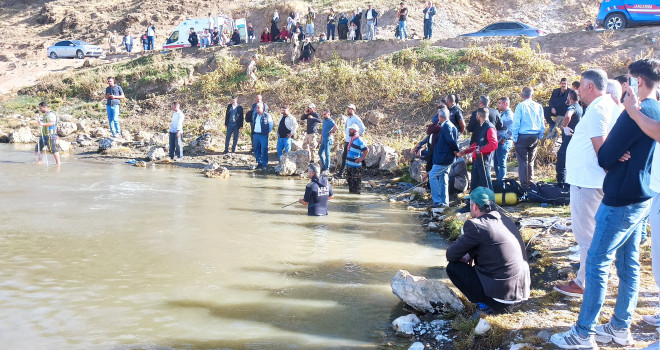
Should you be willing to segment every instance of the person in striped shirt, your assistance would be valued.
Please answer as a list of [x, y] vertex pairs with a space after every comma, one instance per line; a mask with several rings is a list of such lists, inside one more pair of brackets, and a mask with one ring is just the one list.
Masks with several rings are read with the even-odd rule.
[[361, 189], [362, 171], [362, 163], [369, 152], [365, 142], [361, 139], [359, 131], [361, 130], [357, 124], [352, 124], [349, 128], [349, 132], [350, 140], [346, 159], [347, 173], [347, 181], [349, 188], [349, 192], [355, 194], [360, 194]]

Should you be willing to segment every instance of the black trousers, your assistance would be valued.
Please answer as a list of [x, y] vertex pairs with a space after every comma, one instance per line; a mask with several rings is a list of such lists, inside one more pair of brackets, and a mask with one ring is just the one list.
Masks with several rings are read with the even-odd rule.
[[566, 180], [566, 153], [568, 145], [572, 137], [562, 134], [562, 144], [559, 149], [557, 154], [556, 173], [556, 178], [558, 183], [564, 184]]
[[237, 124], [235, 123], [231, 123], [226, 126], [227, 128], [226, 138], [225, 143], [225, 147], [224, 152], [228, 152], [229, 147], [231, 138], [233, 135], [232, 153], [234, 153], [235, 152], [239, 134], [239, 128]]
[[447, 275], [452, 282], [471, 303], [482, 303], [490, 307], [496, 312], [502, 312], [506, 311], [509, 305], [498, 302], [489, 296], [485, 295], [483, 287], [475, 270], [474, 267], [462, 262], [449, 262], [446, 268]]
[[361, 194], [362, 171], [362, 167], [350, 167], [350, 165], [347, 169], [347, 182], [349, 189], [349, 193], [356, 194]]

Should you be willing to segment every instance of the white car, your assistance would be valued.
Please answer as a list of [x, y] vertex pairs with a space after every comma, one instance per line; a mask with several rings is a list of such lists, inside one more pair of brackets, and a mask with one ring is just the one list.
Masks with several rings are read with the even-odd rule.
[[98, 46], [89, 44], [83, 41], [72, 40], [58, 42], [47, 49], [47, 54], [51, 59], [64, 58], [75, 58], [82, 59], [86, 57], [99, 57], [103, 55], [103, 50]]

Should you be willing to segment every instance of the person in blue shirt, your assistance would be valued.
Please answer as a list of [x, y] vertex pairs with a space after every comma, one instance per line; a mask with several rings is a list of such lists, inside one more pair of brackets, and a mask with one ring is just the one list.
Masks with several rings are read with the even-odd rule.
[[254, 150], [257, 163], [256, 169], [267, 169], [268, 159], [268, 135], [273, 129], [273, 120], [270, 114], [264, 111], [264, 103], [258, 103], [256, 107], [256, 114], [252, 122], [253, 128]]
[[331, 152], [332, 146], [334, 142], [334, 138], [333, 134], [338, 130], [336, 123], [332, 120], [330, 110], [325, 108], [322, 115], [323, 119], [321, 137], [322, 135], [319, 151], [318, 153], [321, 164], [321, 169], [322, 173], [328, 173], [331, 163]]
[[[598, 163], [607, 172], [603, 184], [604, 196], [595, 216], [596, 224], [586, 262], [586, 276], [583, 300], [577, 322], [569, 331], [553, 335], [549, 340], [562, 349], [596, 347], [594, 334], [600, 341], [609, 342], [613, 341], [624, 346], [631, 346], [634, 342], [630, 330], [637, 302], [640, 280], [640, 243], [642, 222], [649, 213], [651, 196], [655, 195], [650, 188], [651, 160], [654, 150], [654, 140], [644, 133], [625, 110], [618, 118], [609, 134], [597, 153]], [[628, 78], [638, 80], [639, 111], [653, 120], [660, 121], [660, 104], [656, 99], [656, 88], [660, 83], [660, 59], [644, 59], [631, 63]], [[605, 300], [611, 263], [614, 259], [619, 279], [616, 302], [613, 314], [608, 323], [596, 325]]]
[[320, 169], [319, 165], [313, 163], [309, 165], [308, 172], [308, 176], [311, 181], [306, 187], [304, 197], [299, 199], [299, 203], [308, 207], [308, 216], [323, 216], [328, 215], [327, 207], [328, 201], [334, 198], [334, 194], [331, 186], [326, 177], [320, 177]]
[[523, 101], [518, 104], [515, 109], [511, 131], [519, 167], [519, 181], [523, 187], [529, 187], [533, 180], [534, 172], [534, 166], [539, 140], [543, 137], [545, 130], [543, 108], [539, 103], [533, 101], [534, 89], [528, 86], [522, 89], [522, 95]]
[[120, 109], [120, 101], [125, 98], [125, 96], [121, 86], [115, 84], [114, 77], [107, 77], [108, 86], [105, 92], [105, 98], [107, 99], [106, 108], [110, 127], [111, 131], [113, 137], [121, 137], [121, 130], [119, 121]]
[[347, 172], [347, 182], [349, 189], [349, 193], [360, 194], [361, 190], [362, 172], [362, 163], [369, 153], [369, 150], [366, 145], [360, 137], [360, 127], [356, 124], [352, 124], [349, 128], [349, 134], [350, 140], [348, 147], [346, 162]]
[[436, 13], [436, 9], [432, 2], [428, 1], [427, 5], [423, 11], [424, 15], [424, 39], [429, 39], [432, 37], [433, 23], [433, 18]]

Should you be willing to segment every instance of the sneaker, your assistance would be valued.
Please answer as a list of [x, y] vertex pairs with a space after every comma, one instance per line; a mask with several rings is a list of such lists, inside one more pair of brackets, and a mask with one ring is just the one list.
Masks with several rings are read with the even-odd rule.
[[558, 333], [551, 336], [550, 340], [553, 344], [562, 349], [599, 349], [594, 339], [594, 335], [590, 335], [584, 338], [577, 334], [576, 330], [574, 325], [569, 331], [562, 333]]
[[601, 325], [597, 325], [594, 329], [596, 333], [595, 337], [596, 341], [604, 343], [608, 343], [612, 341], [620, 345], [627, 346], [634, 346], [634, 342], [629, 328], [625, 328], [620, 330], [615, 330], [609, 321], [608, 323]]
[[572, 254], [568, 256], [568, 260], [571, 261], [576, 262], [580, 262], [580, 256], [579, 252]]
[[577, 285], [574, 281], [570, 281], [569, 283], [556, 285], [553, 289], [558, 292], [567, 296], [576, 297], [583, 297], [584, 291], [584, 289]]
[[568, 248], [569, 252], [574, 253], [578, 253], [580, 249], [579, 245], [576, 245], [572, 246]]
[[642, 317], [643, 319], [646, 323], [656, 327], [659, 327], [660, 325], [660, 314], [656, 314], [654, 315], [643, 315]]

